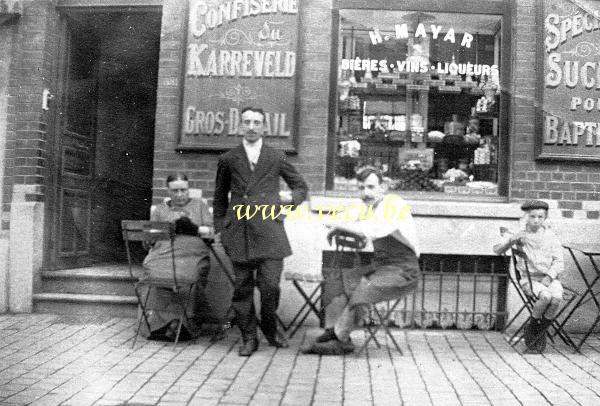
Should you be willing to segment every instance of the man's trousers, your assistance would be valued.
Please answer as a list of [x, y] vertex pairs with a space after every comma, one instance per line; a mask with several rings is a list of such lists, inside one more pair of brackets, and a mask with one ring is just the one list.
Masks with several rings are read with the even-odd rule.
[[258, 322], [254, 305], [254, 287], [257, 286], [260, 292], [261, 314], [261, 328], [266, 337], [274, 336], [277, 329], [277, 319], [276, 315], [281, 291], [279, 287], [283, 265], [283, 259], [264, 259], [242, 263], [234, 263], [233, 267], [235, 274], [235, 289], [232, 301], [232, 305], [236, 312], [236, 317], [235, 321], [241, 331], [244, 342], [252, 338], [256, 338]]

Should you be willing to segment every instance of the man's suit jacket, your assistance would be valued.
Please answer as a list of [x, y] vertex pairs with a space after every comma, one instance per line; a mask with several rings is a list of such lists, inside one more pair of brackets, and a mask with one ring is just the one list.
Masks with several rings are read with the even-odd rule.
[[298, 205], [306, 199], [308, 188], [303, 178], [287, 160], [284, 153], [267, 146], [263, 143], [260, 155], [254, 171], [252, 171], [243, 144], [220, 156], [218, 164], [213, 205], [214, 222], [216, 232], [221, 232], [221, 240], [228, 254], [233, 262], [244, 262], [260, 259], [280, 259], [292, 254], [283, 223], [283, 216], [274, 219], [263, 219], [260, 211], [251, 219], [238, 219], [233, 207], [237, 205], [249, 205], [252, 212], [257, 205], [268, 205], [269, 209], [274, 204], [278, 211], [281, 203], [279, 196], [280, 187], [279, 180], [280, 175], [292, 191], [293, 206]]

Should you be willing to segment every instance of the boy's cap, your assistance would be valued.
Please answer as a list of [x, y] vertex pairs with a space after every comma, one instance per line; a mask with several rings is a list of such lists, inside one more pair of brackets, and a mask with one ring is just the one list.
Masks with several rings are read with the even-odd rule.
[[539, 200], [530, 200], [532, 201], [527, 201], [522, 204], [521, 209], [521, 210], [526, 211], [534, 210], [539, 209], [549, 210], [549, 206], [546, 202]]

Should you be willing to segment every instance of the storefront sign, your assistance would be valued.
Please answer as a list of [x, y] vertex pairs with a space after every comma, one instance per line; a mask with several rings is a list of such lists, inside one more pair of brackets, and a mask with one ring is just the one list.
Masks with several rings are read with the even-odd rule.
[[431, 73], [437, 75], [461, 75], [474, 76], [499, 77], [499, 69], [497, 65], [477, 64], [470, 63], [440, 62], [436, 64], [430, 64], [412, 61], [408, 59], [392, 61], [384, 60], [354, 58], [356, 59], [342, 59], [340, 68], [343, 70], [380, 72], [387, 73], [392, 71], [402, 73]]
[[[408, 39], [411, 34], [415, 38], [427, 38], [429, 33], [434, 40], [442, 37], [442, 41], [450, 42], [454, 44], [456, 41], [456, 34], [454, 28], [449, 28], [445, 29], [442, 25], [431, 24], [427, 26], [427, 24], [419, 23], [416, 28], [414, 34], [409, 33], [409, 29], [408, 24], [404, 23], [395, 25], [395, 35], [384, 35], [376, 28], [369, 32], [370, 40], [373, 45], [389, 40], [393, 38], [398, 39]], [[459, 36], [460, 38], [460, 46], [470, 48], [475, 36], [467, 32], [466, 32]]]
[[536, 154], [538, 159], [587, 160], [600, 160], [600, 30], [600, 15], [598, 6], [592, 8], [591, 2], [575, 2], [568, 0], [547, 0], [539, 3], [543, 7], [540, 14], [543, 44], [539, 48], [538, 63], [541, 68], [537, 70], [544, 76], [539, 78], [540, 87], [538, 93], [538, 133], [536, 141]]
[[241, 137], [239, 123], [242, 109], [247, 106], [260, 107], [265, 111], [266, 140], [270, 146], [289, 151], [295, 151], [296, 123], [296, 101], [298, 26], [298, 0], [190, 0], [188, 12], [187, 48], [184, 69], [181, 130], [178, 148], [182, 150], [197, 150], [201, 149], [226, 150], [239, 144]]

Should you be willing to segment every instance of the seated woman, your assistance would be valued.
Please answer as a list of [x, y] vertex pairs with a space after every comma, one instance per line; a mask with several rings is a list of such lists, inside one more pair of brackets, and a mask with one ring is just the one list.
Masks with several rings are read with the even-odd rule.
[[[212, 229], [212, 216], [206, 203], [199, 199], [189, 198], [189, 185], [187, 175], [180, 173], [168, 176], [166, 181], [170, 199], [158, 205], [151, 215], [151, 221], [174, 222], [176, 229], [174, 248], [177, 281], [193, 281], [198, 283], [186, 310], [187, 318], [183, 323], [180, 340], [190, 339], [197, 336], [202, 320], [199, 310], [199, 299], [203, 298], [210, 268], [209, 249], [199, 235], [210, 233]], [[175, 297], [175, 293], [169, 288], [152, 289], [148, 302], [148, 319], [150, 332], [146, 323], [142, 323], [143, 327], [142, 334], [150, 339], [165, 340], [174, 340], [181, 310], [177, 304], [188, 297]], [[172, 279], [172, 248], [169, 240], [160, 240], [153, 245], [143, 262], [144, 276], [140, 279]], [[188, 295], [182, 292], [177, 295]], [[143, 298], [147, 292], [142, 292]]]

